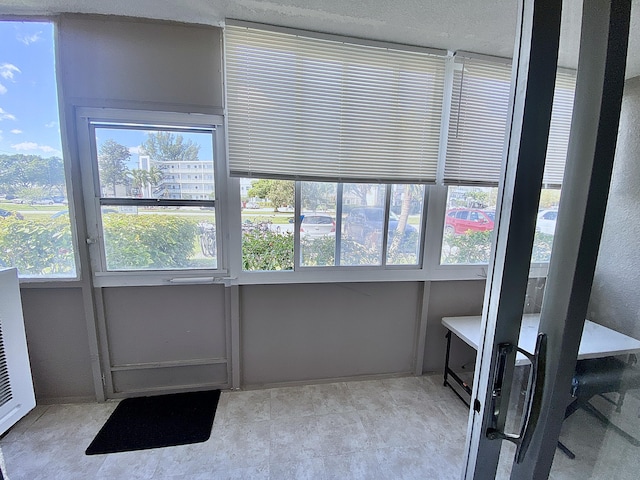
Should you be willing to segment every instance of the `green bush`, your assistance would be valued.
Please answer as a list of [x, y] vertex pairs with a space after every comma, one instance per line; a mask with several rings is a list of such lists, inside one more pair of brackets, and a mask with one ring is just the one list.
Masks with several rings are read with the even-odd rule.
[[540, 232], [535, 233], [533, 248], [532, 253], [532, 262], [549, 262], [551, 256], [551, 252], [554, 235], [547, 234]]
[[111, 270], [154, 269], [171, 269], [188, 268], [192, 266], [190, 259], [195, 249], [196, 221], [168, 215], [144, 215], [106, 214], [103, 219], [107, 266]]
[[492, 231], [477, 231], [459, 235], [451, 234], [445, 234], [444, 240], [449, 247], [449, 251], [443, 254], [442, 263], [447, 264], [477, 264], [488, 263], [490, 255]]
[[270, 231], [253, 230], [253, 231], [243, 233], [242, 249], [243, 269], [247, 271], [292, 270], [294, 265], [294, 238], [292, 233], [281, 234]]
[[[477, 264], [488, 263], [490, 255], [492, 236], [492, 231], [485, 231], [483, 232], [469, 232], [461, 235], [445, 234], [444, 242], [449, 246], [448, 251], [443, 252], [442, 263], [447, 264]], [[554, 236], [536, 231], [534, 238], [531, 261], [535, 263], [538, 262], [547, 262], [550, 260], [552, 244]]]
[[75, 274], [73, 250], [70, 226], [68, 217], [60, 217], [55, 219], [35, 220], [22, 220], [15, 218], [0, 219], [0, 265], [17, 267], [21, 277], [36, 276], [71, 276]]

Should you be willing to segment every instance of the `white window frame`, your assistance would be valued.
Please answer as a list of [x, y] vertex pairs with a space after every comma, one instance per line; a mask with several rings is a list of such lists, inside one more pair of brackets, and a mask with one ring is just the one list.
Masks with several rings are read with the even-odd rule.
[[[90, 251], [90, 260], [95, 287], [142, 285], [229, 283], [229, 269], [226, 248], [225, 235], [220, 233], [224, 231], [228, 216], [225, 206], [228, 197], [226, 177], [226, 141], [224, 131], [224, 116], [214, 115], [142, 110], [78, 107], [76, 111], [76, 124], [84, 199], [84, 204], [87, 220], [87, 241]], [[217, 263], [218, 267], [214, 269], [107, 271], [104, 259], [104, 246], [100, 212], [99, 183], [95, 143], [92, 124], [101, 122], [128, 125], [169, 125], [188, 128], [213, 128], [214, 152], [215, 211], [218, 250]]]

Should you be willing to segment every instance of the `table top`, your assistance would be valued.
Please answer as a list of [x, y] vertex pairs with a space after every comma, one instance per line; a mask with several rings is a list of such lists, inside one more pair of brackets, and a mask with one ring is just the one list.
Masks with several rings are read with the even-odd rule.
[[[586, 319], [577, 359], [597, 358], [612, 355], [617, 355], [640, 352], [640, 341], [609, 328]], [[477, 351], [480, 340], [482, 316], [463, 316], [461, 317], [443, 317], [442, 324], [449, 330]], [[534, 352], [539, 323], [539, 314], [528, 314], [523, 316], [518, 346], [529, 353]], [[529, 363], [528, 359], [523, 355], [519, 353], [517, 357], [516, 364], [520, 365]]]

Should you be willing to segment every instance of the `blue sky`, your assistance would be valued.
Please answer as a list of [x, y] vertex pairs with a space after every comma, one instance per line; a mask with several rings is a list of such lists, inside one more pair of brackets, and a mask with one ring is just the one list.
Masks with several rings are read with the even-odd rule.
[[61, 146], [54, 63], [53, 25], [48, 23], [0, 21], [0, 154], [37, 154], [43, 157], [61, 156]]

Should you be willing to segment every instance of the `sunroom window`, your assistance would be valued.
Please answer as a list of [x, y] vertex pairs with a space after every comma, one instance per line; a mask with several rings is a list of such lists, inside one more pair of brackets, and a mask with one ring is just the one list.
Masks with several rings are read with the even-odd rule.
[[[85, 144], [90, 161], [83, 163], [85, 186], [93, 186], [84, 193], [90, 231], [91, 257], [97, 272], [128, 272], [145, 271], [216, 270], [221, 267], [221, 244], [215, 181], [221, 147], [219, 128], [220, 118], [204, 124], [202, 118], [193, 119], [187, 115], [125, 112], [80, 110], [79, 123], [82, 132], [89, 132]], [[195, 179], [191, 172], [196, 168], [204, 174]]]
[[64, 163], [61, 143], [54, 59], [54, 33], [52, 23], [34, 22], [0, 21], [0, 134], [0, 268], [17, 267], [20, 279], [76, 278], [77, 274]]

